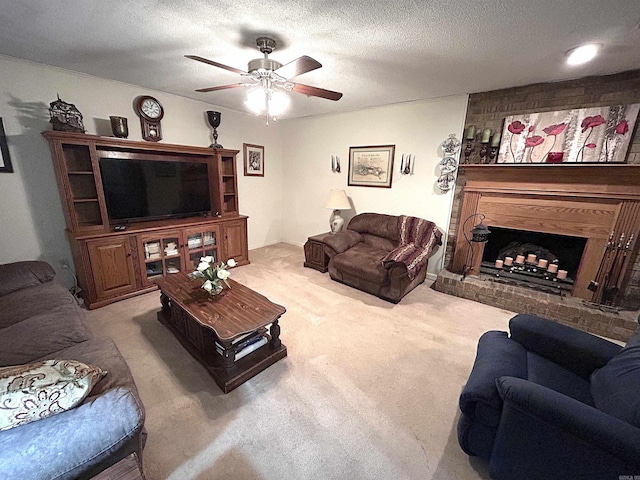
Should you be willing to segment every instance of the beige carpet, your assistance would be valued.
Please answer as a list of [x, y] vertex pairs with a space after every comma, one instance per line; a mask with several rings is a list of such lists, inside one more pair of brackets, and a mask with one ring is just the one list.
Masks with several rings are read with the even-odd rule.
[[303, 249], [285, 243], [250, 251], [251, 265], [232, 269], [232, 277], [287, 308], [281, 320], [281, 337], [288, 349], [288, 356], [225, 396], [202, 366], [193, 360], [174, 337], [155, 319], [160, 300], [157, 292], [119, 302], [87, 313], [94, 331], [114, 338], [133, 371], [147, 414], [148, 440], [144, 455], [145, 472], [149, 480], [220, 479], [386, 479], [487, 479], [485, 466], [467, 457], [456, 444], [457, 400], [473, 363], [478, 336], [489, 329], [505, 329], [513, 313], [439, 293], [422, 284], [396, 306], [331, 280], [328, 275], [303, 267]]

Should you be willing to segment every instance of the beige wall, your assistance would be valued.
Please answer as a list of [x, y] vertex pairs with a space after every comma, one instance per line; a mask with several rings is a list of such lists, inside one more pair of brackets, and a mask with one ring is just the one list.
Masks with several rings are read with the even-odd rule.
[[[352, 202], [354, 210], [342, 213], [346, 220], [358, 213], [373, 212], [397, 215], [403, 214], [421, 217], [434, 221], [443, 232], [447, 232], [453, 193], [441, 194], [435, 183], [439, 174], [438, 163], [442, 159], [440, 145], [451, 132], [461, 138], [468, 96], [464, 95], [370, 109], [348, 113], [284, 121], [281, 125], [283, 140], [283, 170], [284, 182], [282, 239], [290, 243], [302, 245], [308, 236], [329, 231], [328, 221], [331, 211], [324, 208], [330, 189], [345, 189]], [[396, 149], [392, 189], [347, 186], [349, 146], [383, 145], [394, 144]], [[416, 155], [415, 175], [402, 175], [398, 173], [402, 153]], [[442, 267], [443, 247], [429, 263], [429, 274], [437, 274]], [[339, 174], [331, 172], [331, 155], [339, 155], [343, 172]]]
[[[0, 115], [3, 119], [14, 173], [0, 173], [0, 263], [29, 259], [43, 259], [58, 268], [61, 259], [71, 262], [71, 255], [64, 233], [64, 219], [48, 145], [39, 132], [50, 129], [48, 107], [58, 93], [63, 100], [75, 104], [83, 114], [85, 128], [89, 134], [110, 135], [109, 115], [127, 116], [131, 140], [141, 140], [139, 121], [133, 110], [133, 98], [143, 94], [155, 96], [163, 105], [165, 112], [162, 122], [163, 143], [207, 146], [213, 141], [204, 113], [207, 109], [223, 112], [218, 141], [226, 148], [241, 150], [237, 162], [240, 212], [249, 216], [249, 249], [280, 242], [282, 176], [281, 171], [281, 142], [278, 127], [265, 127], [262, 119], [215, 107], [210, 104], [130, 85], [0, 56]], [[243, 177], [242, 142], [264, 145], [267, 165], [264, 178]]]
[[[365, 211], [418, 216], [433, 220], [445, 233], [448, 229], [452, 194], [441, 194], [435, 185], [441, 153], [439, 146], [449, 133], [461, 134], [467, 100], [465, 95], [333, 115], [284, 121], [265, 128], [263, 119], [223, 109], [210, 104], [130, 85], [0, 56], [0, 115], [3, 119], [15, 173], [0, 175], [0, 263], [29, 259], [43, 259], [58, 268], [60, 260], [72, 261], [64, 230], [64, 220], [48, 146], [39, 132], [50, 129], [47, 106], [59, 94], [63, 100], [75, 104], [83, 114], [87, 134], [110, 135], [109, 115], [126, 116], [129, 120], [130, 140], [141, 140], [139, 121], [132, 108], [134, 97], [147, 93], [159, 99], [165, 110], [162, 126], [164, 143], [206, 146], [212, 142], [204, 111], [213, 109], [223, 112], [219, 140], [224, 147], [241, 150], [237, 162], [240, 212], [249, 216], [249, 249], [284, 241], [302, 246], [308, 236], [328, 230], [329, 211], [323, 207], [331, 188], [345, 188], [356, 209], [345, 214], [346, 218]], [[347, 187], [348, 146], [396, 144], [396, 162], [392, 189]], [[265, 145], [265, 177], [244, 177], [243, 172], [242, 143]], [[417, 160], [414, 176], [398, 175], [399, 159], [402, 153], [415, 155]], [[336, 174], [330, 171], [331, 154], [341, 157], [342, 173]], [[429, 273], [434, 274], [441, 269], [442, 255], [440, 251], [429, 265]]]

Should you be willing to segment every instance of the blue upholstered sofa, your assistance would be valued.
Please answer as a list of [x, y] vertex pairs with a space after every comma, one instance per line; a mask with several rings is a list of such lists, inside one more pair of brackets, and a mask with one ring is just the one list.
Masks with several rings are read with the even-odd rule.
[[55, 272], [49, 264], [39, 261], [25, 261], [0, 265], [0, 367], [15, 366], [48, 359], [74, 360], [99, 367], [107, 372], [78, 406], [64, 412], [6, 430], [0, 431], [0, 479], [58, 480], [90, 478], [119, 462], [126, 460], [135, 453], [139, 462], [146, 435], [144, 428], [145, 412], [129, 367], [111, 338], [93, 336], [86, 322], [84, 313], [70, 293], [54, 280]]
[[640, 333], [636, 333], [624, 348], [606, 340], [533, 315], [518, 315], [510, 320], [510, 332], [488, 331], [480, 339], [473, 369], [460, 397], [461, 416], [458, 425], [458, 443], [467, 454], [480, 457], [489, 464], [491, 477], [496, 480], [545, 479], [616, 480], [640, 475]]

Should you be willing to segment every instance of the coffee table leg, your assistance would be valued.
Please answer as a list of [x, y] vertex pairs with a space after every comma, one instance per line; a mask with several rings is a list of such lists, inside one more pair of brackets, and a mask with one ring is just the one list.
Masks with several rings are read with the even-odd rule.
[[270, 348], [274, 350], [280, 348], [281, 344], [281, 341], [279, 337], [280, 333], [280, 327], [278, 323], [278, 322], [277, 318], [272, 324], [270, 330], [271, 337]]
[[170, 298], [162, 292], [161, 291], [160, 299], [162, 307], [162, 311], [165, 313], [168, 313], [170, 308]]
[[228, 368], [232, 367], [234, 365], [235, 357], [235, 352], [233, 347], [231, 343], [221, 342], [223, 349], [223, 362], [225, 367]]

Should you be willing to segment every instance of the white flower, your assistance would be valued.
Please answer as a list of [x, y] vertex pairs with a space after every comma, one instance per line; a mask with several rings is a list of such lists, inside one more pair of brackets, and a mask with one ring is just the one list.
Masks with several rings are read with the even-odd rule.
[[232, 258], [227, 261], [227, 265], [230, 267], [235, 267], [237, 265], [236, 261]]
[[225, 280], [230, 276], [230, 272], [226, 271], [228, 270], [220, 269], [217, 273], [218, 278]]
[[197, 268], [198, 271], [202, 272], [206, 270], [210, 267], [210, 264], [206, 262], [200, 262]]
[[211, 292], [212, 288], [213, 290], [213, 285], [211, 281], [209, 280], [207, 280], [203, 283], [202, 288], [204, 289], [208, 292]]

